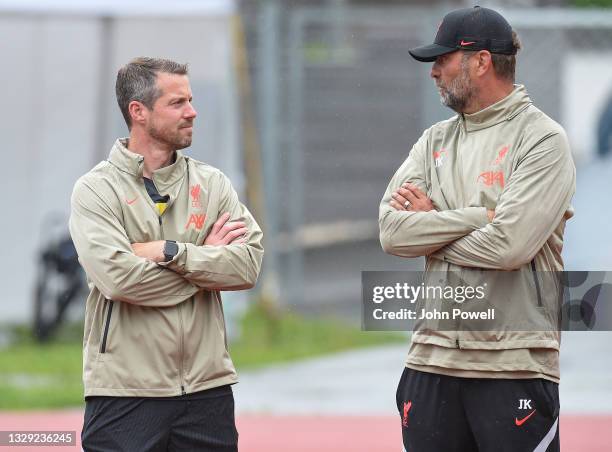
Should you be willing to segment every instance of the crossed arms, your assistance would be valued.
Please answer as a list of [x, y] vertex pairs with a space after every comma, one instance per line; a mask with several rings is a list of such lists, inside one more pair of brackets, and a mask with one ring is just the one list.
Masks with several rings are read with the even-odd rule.
[[[425, 193], [427, 189], [426, 176], [426, 134], [419, 140], [404, 163], [396, 173], [388, 187], [379, 209], [380, 238], [383, 249], [388, 253], [404, 257], [428, 256], [462, 266], [507, 270], [515, 269], [530, 261], [550, 237], [568, 211], [569, 203], [574, 192], [575, 182], [575, 172], [565, 137], [558, 134], [553, 134], [541, 140], [520, 159], [498, 200], [494, 211], [483, 207], [476, 206], [454, 209], [435, 206]], [[405, 201], [411, 203], [406, 209]]]
[[215, 290], [238, 290], [252, 287], [255, 283], [260, 270], [263, 253], [261, 230], [246, 208], [242, 205], [226, 177], [222, 176], [222, 199], [219, 207], [221, 215], [202, 245], [198, 246], [190, 243], [179, 243], [179, 252], [171, 262], [162, 262], [159, 253], [163, 248], [163, 241], [140, 243], [131, 243], [122, 224], [120, 208], [108, 201], [100, 187], [95, 188], [83, 177], [74, 187], [71, 203], [70, 231], [82, 265], [91, 281], [106, 298], [144, 306], [157, 307], [173, 306], [186, 300], [202, 289]]

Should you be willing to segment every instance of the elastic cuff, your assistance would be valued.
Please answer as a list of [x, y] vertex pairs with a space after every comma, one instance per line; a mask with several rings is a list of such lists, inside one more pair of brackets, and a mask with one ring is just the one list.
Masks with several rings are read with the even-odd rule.
[[178, 251], [176, 255], [174, 256], [172, 260], [165, 262], [159, 262], [158, 265], [168, 268], [174, 271], [177, 271], [179, 266], [178, 263], [179, 260], [186, 251], [186, 243], [176, 242], [178, 247]]

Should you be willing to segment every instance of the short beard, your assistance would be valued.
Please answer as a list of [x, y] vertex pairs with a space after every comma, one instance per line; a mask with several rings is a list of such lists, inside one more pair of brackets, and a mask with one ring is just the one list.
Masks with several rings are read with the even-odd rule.
[[461, 73], [458, 75], [445, 87], [436, 84], [440, 89], [440, 102], [444, 105], [459, 113], [463, 112], [474, 96], [476, 95], [477, 91], [470, 78], [469, 74], [468, 61], [469, 55], [465, 55], [462, 57], [461, 68]]
[[150, 136], [157, 141], [167, 146], [169, 150], [174, 151], [186, 148], [190, 146], [192, 142], [192, 136], [186, 135], [187, 136], [182, 136], [179, 131], [173, 131], [162, 128], [157, 128], [154, 124], [150, 124], [147, 131]]

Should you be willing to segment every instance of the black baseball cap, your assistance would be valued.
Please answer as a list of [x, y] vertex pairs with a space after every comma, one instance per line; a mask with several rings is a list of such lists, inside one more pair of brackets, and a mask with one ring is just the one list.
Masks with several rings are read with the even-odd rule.
[[456, 10], [449, 13], [444, 17], [439, 27], [433, 44], [415, 48], [408, 51], [412, 57], [421, 62], [434, 62], [438, 56], [460, 50], [468, 50], [472, 51], [487, 50], [492, 53], [514, 55], [517, 51], [513, 44], [512, 33], [512, 28], [503, 16], [492, 9], [477, 6]]

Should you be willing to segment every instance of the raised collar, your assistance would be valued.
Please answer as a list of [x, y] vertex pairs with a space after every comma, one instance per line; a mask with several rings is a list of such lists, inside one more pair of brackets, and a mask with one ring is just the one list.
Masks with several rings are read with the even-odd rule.
[[523, 85], [516, 85], [511, 93], [500, 101], [472, 114], [460, 114], [459, 117], [468, 132], [484, 129], [512, 119], [532, 103]]
[[[138, 178], [143, 178], [144, 161], [144, 157], [127, 149], [128, 138], [121, 138], [116, 140], [110, 152], [108, 161], [119, 169]], [[180, 150], [176, 152], [176, 158], [174, 163], [168, 166], [159, 169], [153, 172], [152, 178], [157, 187], [161, 192], [175, 183], [183, 177], [187, 169], [187, 159]]]

